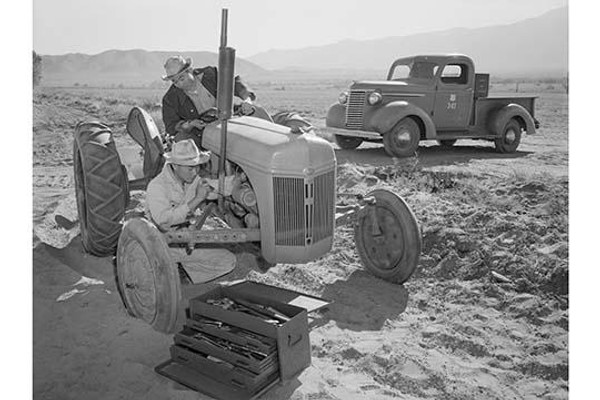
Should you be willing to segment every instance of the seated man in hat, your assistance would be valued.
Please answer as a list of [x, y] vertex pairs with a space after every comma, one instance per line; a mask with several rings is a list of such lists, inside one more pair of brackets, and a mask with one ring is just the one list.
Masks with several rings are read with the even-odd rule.
[[146, 208], [152, 220], [164, 231], [169, 230], [188, 221], [193, 215], [194, 211], [206, 200], [216, 198], [211, 186], [200, 176], [202, 165], [207, 163], [210, 158], [210, 152], [200, 152], [192, 139], [187, 139], [173, 144], [172, 151], [165, 154], [166, 162], [161, 173], [154, 178], [147, 187], [146, 200]]
[[[161, 173], [149, 183], [146, 194], [146, 203], [147, 211], [153, 221], [164, 231], [171, 230], [185, 224], [193, 216], [196, 209], [207, 200], [217, 199], [212, 189], [202, 177], [204, 173], [203, 168], [209, 160], [210, 152], [201, 152], [190, 138], [174, 143], [171, 152], [165, 154], [166, 163]], [[194, 283], [201, 283], [210, 281], [228, 273], [236, 267], [236, 255], [224, 248], [201, 249], [196, 248], [189, 254], [186, 249], [169, 247], [172, 260], [180, 266], [179, 273], [184, 281]]]
[[[166, 81], [171, 81], [172, 84], [162, 99], [162, 115], [167, 135], [175, 135], [175, 142], [186, 139], [193, 139], [198, 147], [202, 149], [201, 137], [205, 123], [199, 119], [199, 115], [211, 108], [216, 107], [217, 88], [218, 76], [216, 67], [212, 66], [201, 68], [192, 68], [192, 58], [185, 59], [181, 56], [172, 56], [166, 60], [164, 67], [166, 72], [162, 79]], [[241, 81], [240, 77], [236, 75], [234, 85], [234, 95], [244, 101], [241, 105], [243, 114], [249, 114], [253, 110], [251, 104], [256, 97], [254, 93]]]

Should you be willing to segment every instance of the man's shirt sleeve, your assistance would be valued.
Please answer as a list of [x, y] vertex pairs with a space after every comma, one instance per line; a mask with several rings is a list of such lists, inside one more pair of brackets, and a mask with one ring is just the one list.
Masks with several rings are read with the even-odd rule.
[[165, 230], [169, 229], [173, 225], [185, 222], [190, 211], [186, 201], [179, 205], [177, 205], [171, 202], [167, 193], [168, 188], [162, 186], [151, 182], [147, 189], [147, 193], [146, 198], [147, 206], [151, 216], [155, 223]]

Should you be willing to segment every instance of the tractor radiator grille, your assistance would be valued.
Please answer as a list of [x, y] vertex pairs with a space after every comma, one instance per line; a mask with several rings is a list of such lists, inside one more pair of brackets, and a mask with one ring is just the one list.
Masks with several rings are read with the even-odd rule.
[[291, 178], [273, 177], [274, 202], [275, 218], [275, 235], [276, 245], [293, 246], [305, 246], [305, 231], [304, 196], [304, 179], [296, 178]]
[[334, 195], [335, 190], [334, 171], [330, 171], [313, 179], [273, 177], [275, 224], [275, 244], [285, 246], [308, 246], [332, 235], [333, 231], [333, 224], [335, 200]]
[[313, 236], [314, 242], [317, 242], [328, 237], [333, 235], [335, 200], [335, 181], [334, 170], [314, 178], [314, 183], [315, 194], [314, 202], [315, 206], [313, 230]]
[[362, 90], [351, 90], [350, 93], [346, 109], [346, 127], [352, 129], [359, 129], [363, 128], [363, 114], [366, 96], [366, 91]]

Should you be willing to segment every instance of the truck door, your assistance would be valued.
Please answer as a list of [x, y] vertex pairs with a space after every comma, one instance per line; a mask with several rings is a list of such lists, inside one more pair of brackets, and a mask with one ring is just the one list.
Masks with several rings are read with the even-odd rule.
[[460, 130], [466, 128], [468, 124], [473, 101], [472, 71], [467, 64], [458, 62], [446, 64], [442, 67], [442, 71], [438, 75], [433, 113], [433, 120], [438, 130]]

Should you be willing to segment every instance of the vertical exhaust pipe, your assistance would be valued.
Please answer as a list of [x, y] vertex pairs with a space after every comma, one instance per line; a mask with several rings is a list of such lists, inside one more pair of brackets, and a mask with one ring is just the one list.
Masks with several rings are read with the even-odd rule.
[[233, 113], [234, 78], [235, 58], [235, 49], [227, 46], [228, 9], [222, 9], [221, 24], [221, 32], [219, 52], [218, 74], [217, 95], [217, 105], [218, 115], [221, 125], [221, 134], [218, 177], [218, 191], [220, 195], [218, 202], [220, 210], [223, 211], [223, 198], [225, 183], [225, 170], [227, 139], [227, 124]]

